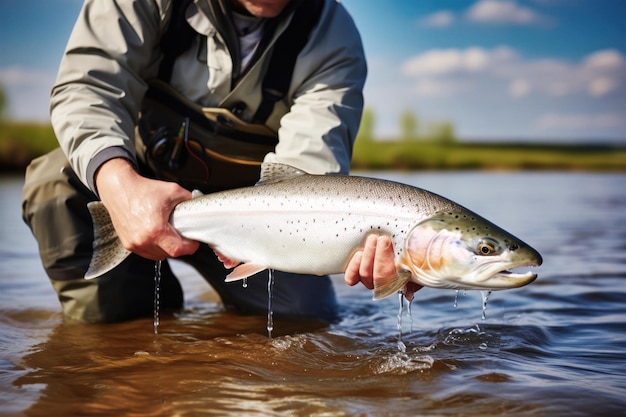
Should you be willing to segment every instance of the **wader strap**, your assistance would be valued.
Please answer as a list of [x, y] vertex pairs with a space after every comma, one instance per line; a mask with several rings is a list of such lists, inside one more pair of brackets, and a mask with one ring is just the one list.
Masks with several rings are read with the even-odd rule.
[[172, 9], [172, 14], [168, 28], [161, 40], [160, 46], [164, 56], [159, 68], [158, 79], [168, 82], [170, 81], [175, 61], [177, 57], [190, 48], [194, 37], [197, 34], [186, 21], [185, 15], [187, 8], [193, 0], [173, 0]]
[[[275, 103], [284, 98], [288, 91], [296, 61], [298, 55], [308, 40], [310, 32], [318, 21], [324, 4], [324, 0], [301, 0], [296, 9], [289, 25], [277, 40], [262, 85], [262, 100], [253, 118], [254, 123], [264, 124], [274, 109]], [[173, 0], [171, 21], [161, 41], [161, 48], [164, 56], [159, 69], [158, 78], [166, 83], [170, 81], [176, 58], [191, 47], [194, 36], [198, 34], [188, 24], [185, 17], [186, 10], [192, 0]]]
[[291, 81], [297, 57], [308, 40], [310, 32], [319, 19], [324, 2], [323, 0], [302, 0], [296, 9], [289, 25], [277, 40], [262, 86], [262, 101], [253, 118], [254, 123], [264, 123], [273, 111], [275, 103], [284, 98], [288, 91]]

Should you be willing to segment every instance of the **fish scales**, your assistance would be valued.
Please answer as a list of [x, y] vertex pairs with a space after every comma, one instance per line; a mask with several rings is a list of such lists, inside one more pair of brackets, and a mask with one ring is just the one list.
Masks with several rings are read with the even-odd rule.
[[[302, 175], [292, 179], [249, 188], [228, 191], [215, 195], [209, 195], [181, 203], [173, 213], [172, 224], [183, 236], [209, 243], [214, 249], [231, 259], [262, 264], [270, 268], [300, 273], [329, 274], [342, 272], [351, 253], [361, 245], [369, 233], [390, 235], [398, 256], [402, 254], [406, 234], [421, 220], [438, 211], [459, 207], [446, 199], [402, 184], [358, 177]], [[202, 212], [201, 218], [194, 214]]]

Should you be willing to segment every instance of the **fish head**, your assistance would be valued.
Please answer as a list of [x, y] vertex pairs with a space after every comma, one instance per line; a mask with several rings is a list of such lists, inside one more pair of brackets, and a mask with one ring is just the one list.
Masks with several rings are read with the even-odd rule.
[[514, 268], [540, 266], [543, 258], [535, 249], [496, 225], [469, 211], [459, 208], [434, 215], [416, 225], [407, 236], [401, 269], [411, 271], [411, 280], [421, 285], [435, 288], [497, 290], [521, 287], [534, 281], [538, 275], [532, 272], [517, 273], [510, 270]]

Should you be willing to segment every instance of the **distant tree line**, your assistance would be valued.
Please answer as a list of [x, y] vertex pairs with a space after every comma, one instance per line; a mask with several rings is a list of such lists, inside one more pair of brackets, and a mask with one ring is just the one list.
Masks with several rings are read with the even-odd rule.
[[6, 106], [6, 94], [3, 87], [0, 84], [0, 121], [4, 119], [4, 114]]
[[[436, 142], [442, 144], [450, 144], [458, 142], [454, 125], [450, 121], [436, 122], [431, 122], [424, 126], [422, 126], [416, 114], [409, 110], [405, 110], [400, 115], [398, 120], [399, 124], [399, 131], [398, 140], [403, 141], [423, 141]], [[375, 126], [375, 115], [372, 109], [366, 108], [363, 113], [357, 139], [367, 141], [376, 139], [374, 134]]]

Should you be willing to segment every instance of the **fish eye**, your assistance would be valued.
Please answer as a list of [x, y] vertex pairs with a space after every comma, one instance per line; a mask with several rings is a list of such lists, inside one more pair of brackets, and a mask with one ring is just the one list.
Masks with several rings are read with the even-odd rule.
[[476, 253], [479, 255], [483, 255], [485, 256], [497, 254], [498, 250], [498, 246], [497, 242], [491, 239], [482, 239], [478, 244], [476, 248]]

